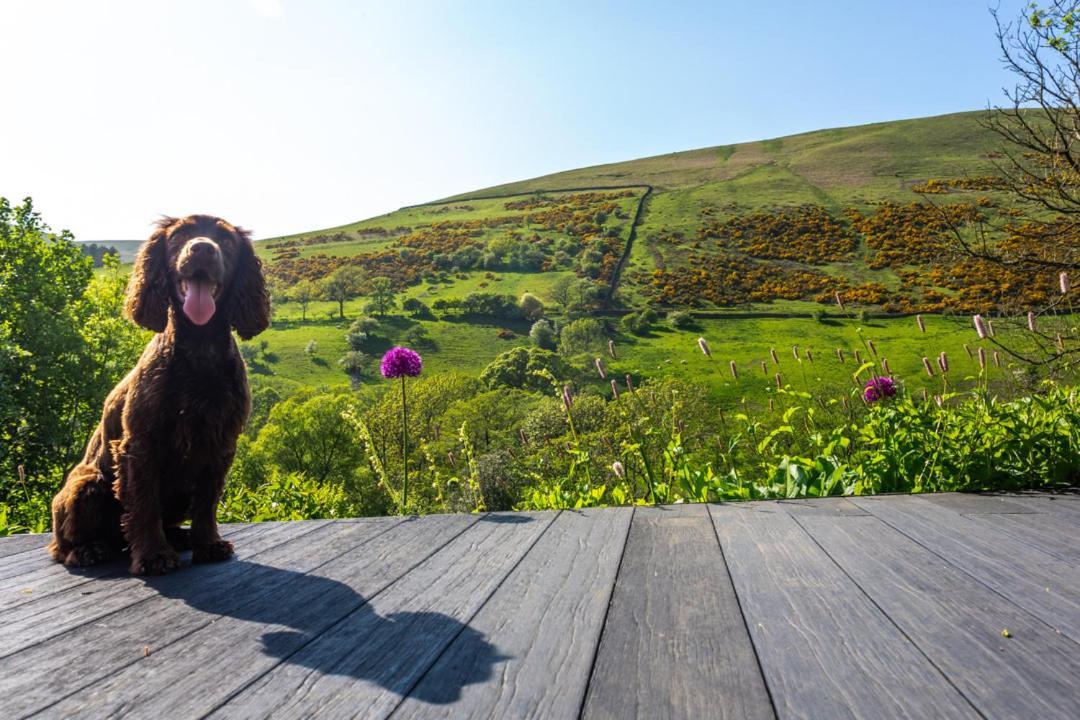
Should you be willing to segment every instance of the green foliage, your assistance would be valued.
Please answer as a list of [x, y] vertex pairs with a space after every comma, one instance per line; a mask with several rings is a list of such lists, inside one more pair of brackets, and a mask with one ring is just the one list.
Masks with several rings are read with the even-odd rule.
[[361, 292], [363, 281], [363, 273], [359, 268], [353, 265], [342, 265], [325, 278], [319, 285], [322, 297], [338, 303], [339, 317], [344, 318], [344, 306], [345, 302], [357, 296]]
[[253, 487], [240, 483], [227, 483], [217, 515], [220, 522], [256, 522], [355, 517], [364, 513], [364, 508], [350, 500], [344, 488], [339, 486], [313, 483], [307, 480], [301, 473], [283, 472], [275, 467], [271, 467], [264, 481]]
[[[0, 506], [7, 506], [7, 522], [30, 528], [41, 526], [39, 512], [47, 512], [47, 499], [59, 484], [66, 469], [77, 460], [100, 415], [103, 398], [137, 358], [147, 335], [121, 317], [125, 279], [120, 275], [115, 254], [103, 255], [104, 272], [92, 279], [91, 262], [66, 231], [53, 235], [28, 200], [17, 206], [0, 197], [0, 425]], [[24, 480], [16, 480], [18, 465], [24, 468]]]
[[537, 374], [546, 371], [557, 376], [565, 376], [567, 369], [565, 363], [556, 353], [537, 347], [516, 347], [501, 354], [481, 372], [480, 380], [490, 388], [505, 387], [521, 389], [545, 390], [550, 386], [549, 382]]
[[529, 338], [534, 345], [540, 348], [548, 350], [555, 350], [558, 344], [558, 336], [554, 325], [549, 320], [541, 319], [533, 323], [530, 329]]
[[544, 304], [537, 296], [531, 293], [525, 293], [520, 297], [519, 306], [521, 311], [525, 319], [532, 321], [536, 321], [543, 317], [544, 313]]
[[289, 288], [285, 295], [286, 300], [297, 303], [301, 310], [301, 317], [302, 321], [306, 321], [306, 315], [307, 309], [312, 300], [316, 299], [320, 293], [319, 287], [312, 281], [308, 279], [301, 279]]
[[581, 318], [571, 322], [561, 329], [559, 343], [559, 352], [565, 355], [573, 355], [581, 353], [594, 353], [599, 351], [606, 345], [606, 338], [602, 323], [594, 318]]
[[414, 317], [418, 317], [427, 318], [432, 317], [431, 308], [417, 298], [407, 298], [402, 303], [402, 309]]
[[385, 277], [376, 277], [370, 281], [368, 289], [368, 296], [370, 300], [369, 306], [375, 314], [382, 316], [397, 306], [397, 294], [392, 280]]
[[467, 315], [487, 316], [500, 319], [513, 320], [521, 319], [523, 315], [522, 309], [513, 295], [484, 292], [475, 292], [467, 295], [461, 301], [461, 310]]
[[695, 323], [692, 314], [686, 310], [672, 310], [667, 315], [667, 322], [673, 329], [685, 329], [690, 327]]

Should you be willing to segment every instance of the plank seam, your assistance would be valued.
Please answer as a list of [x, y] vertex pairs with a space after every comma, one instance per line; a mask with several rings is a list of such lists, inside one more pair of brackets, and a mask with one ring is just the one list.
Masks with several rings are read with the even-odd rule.
[[599, 650], [602, 645], [614, 596], [614, 592], [621, 574], [630, 532], [636, 515], [637, 506], [631, 506], [631, 515], [627, 524], [627, 529], [624, 536], [617, 569], [613, 578], [601, 625], [601, 630], [597, 637], [597, 641], [593, 651], [592, 658], [589, 665], [588, 676], [577, 715], [579, 719], [583, 716], [587, 702], [595, 671], [595, 667], [599, 656]]
[[430, 671], [450, 648], [456, 640], [497, 593], [502, 586], [551, 528], [564, 511], [560, 509], [544, 529], [538, 535], [522, 555], [499, 581], [494, 587], [491, 592], [454, 634], [443, 648], [404, 693], [400, 695], [398, 701], [385, 717], [392, 717], [417, 686], [422, 682]]
[[[46, 705], [32, 711], [21, 717], [28, 718], [43, 712], [92, 685], [112, 676], [141, 661], [142, 657], [138, 657], [131, 662], [118, 666], [107, 675], [98, 678], [87, 684], [76, 688]], [[315, 570], [374, 539], [402, 524], [402, 520], [391, 525], [382, 531], [352, 546], [330, 559], [311, 569]], [[284, 541], [276, 544], [250, 556], [254, 558], [262, 554], [287, 543], [309, 535], [317, 531], [340, 523], [336, 520], [332, 520], [316, 527], [311, 530]], [[165, 649], [187, 638], [193, 633], [203, 629], [223, 616], [219, 613], [203, 624], [165, 644], [155, 647], [155, 652]], [[113, 611], [95, 620], [96, 621], [161, 596], [157, 595], [152, 595], [141, 600]], [[64, 632], [42, 641], [43, 642], [63, 635], [83, 625], [79, 625]], [[36, 643], [16, 652], [20, 652], [41, 643]]]
[[707, 506], [707, 510], [724, 566], [726, 574], [729, 580], [743, 624], [745, 630], [753, 651], [759, 674], [762, 679], [774, 718], [779, 717], [772, 689], [760, 658], [759, 652], [749, 625], [740, 595], [730, 570], [724, 549], [719, 537], [715, 516], [711, 511], [711, 506]]
[[982, 711], [923, 649], [878, 603], [870, 594], [828, 551], [799, 520], [796, 516], [785, 510], [784, 511], [795, 524], [854, 585], [863, 595], [916, 650], [969, 705], [979, 717], [985, 720], [987, 716]]
[[[275, 663], [245, 684], [235, 689], [199, 718], [207, 718], [225, 706], [249, 687], [286, 662], [313, 642], [339, 625], [356, 612], [393, 586], [418, 566], [429, 559], [478, 523], [486, 514], [477, 516], [475, 520], [462, 528], [459, 532], [451, 536], [443, 543], [415, 563], [411, 565], [377, 591], [366, 597], [357, 605], [328, 626], [320, 633], [309, 639], [287, 655], [282, 657]], [[391, 527], [399, 527], [404, 523], [398, 523]]]
[[[944, 562], [990, 591], [1019, 610], [1056, 633], [1066, 638], [1075, 644], [1080, 645], [1080, 640], [1062, 632], [1055, 626], [1031, 610], [1021, 605], [974, 574], [955, 564], [948, 558], [906, 531], [876, 514], [869, 505], [865, 506], [857, 501], [855, 504], [870, 513], [873, 517], [939, 558]], [[1052, 555], [1046, 555], [1054, 559]]]

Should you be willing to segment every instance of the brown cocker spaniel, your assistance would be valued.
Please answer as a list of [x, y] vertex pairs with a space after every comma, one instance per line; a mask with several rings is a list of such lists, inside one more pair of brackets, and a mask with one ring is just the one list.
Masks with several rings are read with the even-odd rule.
[[[193, 562], [222, 561], [232, 556], [232, 545], [219, 536], [215, 514], [240, 433], [251, 409], [245, 367], [230, 329], [246, 340], [268, 327], [270, 307], [260, 263], [247, 232], [220, 219], [202, 214], [179, 219], [165, 217], [139, 251], [127, 291], [126, 312], [134, 322], [157, 333], [146, 347], [134, 369], [116, 386], [105, 401], [101, 423], [91, 438], [83, 459], [70, 473], [52, 505], [54, 539], [48, 547], [54, 559], [72, 567], [98, 564], [129, 548], [132, 574], [162, 574], [178, 566], [178, 551], [191, 549]], [[179, 526], [190, 518], [190, 531]]]

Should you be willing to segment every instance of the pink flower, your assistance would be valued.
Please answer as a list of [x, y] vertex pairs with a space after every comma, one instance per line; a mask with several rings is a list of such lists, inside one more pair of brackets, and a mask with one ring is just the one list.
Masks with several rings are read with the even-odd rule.
[[1036, 317], [1035, 313], [1031, 311], [1027, 312], [1027, 321], [1028, 329], [1032, 332], [1037, 332]]
[[420, 375], [422, 368], [422, 358], [418, 353], [406, 347], [396, 346], [386, 352], [382, 358], [380, 370], [384, 378], [390, 379], [408, 376], [413, 377]]
[[868, 339], [867, 344], [868, 348], [874, 356], [877, 356], [876, 346], [874, 345], [873, 341]]
[[986, 356], [984, 347], [979, 347], [977, 350], [978, 359], [981, 370], [986, 368]]
[[799, 350], [798, 349], [798, 345], [793, 345], [792, 348], [793, 355], [794, 359], [799, 360], [800, 360]]
[[632, 393], [634, 392], [634, 388], [632, 382], [631, 376], [632, 375], [628, 374], [625, 376], [625, 380], [628, 391]]
[[612, 359], [617, 359], [614, 341], [609, 339], [608, 344], [608, 350], [609, 354]]
[[614, 473], [619, 479], [623, 479], [625, 476], [625, 470], [623, 464], [617, 460], [612, 463], [612, 469]]
[[777, 389], [782, 389], [782, 381], [781, 374], [776, 372], [775, 376], [775, 380]]
[[985, 339], [987, 336], [987, 331], [985, 323], [981, 315], [977, 314], [973, 316], [973, 321], [977, 334], [980, 339]]
[[601, 379], [607, 379], [606, 375], [601, 358], [596, 356], [595, 361], [595, 365], [598, 373]]
[[777, 354], [775, 350], [771, 348], [769, 352], [772, 360], [774, 364], [778, 365], [779, 363]]
[[699, 337], [697, 342], [701, 350], [706, 357], [711, 357], [711, 352], [708, 344], [704, 337]]
[[1001, 357], [998, 351], [994, 349], [993, 354], [995, 364], [998, 368], [1002, 367], [1002, 362]]
[[946, 353], [942, 351], [937, 359], [940, 370], [944, 373], [948, 373], [949, 369], [948, 361]]
[[885, 372], [887, 374], [891, 375], [892, 373], [886, 358], [881, 358], [881, 364], [882, 368]]
[[843, 350], [840, 348], [836, 348], [836, 354], [838, 359], [840, 363], [843, 363], [845, 359], [844, 356]]
[[1071, 286], [1070, 283], [1070, 277], [1066, 271], [1062, 271], [1059, 275], [1059, 284], [1060, 290], [1062, 294], [1067, 294], [1069, 291]]
[[964, 342], [963, 346], [966, 353], [969, 358], [972, 358], [973, 356], [970, 346]]
[[734, 379], [738, 379], [738, 372], [736, 363], [733, 359], [729, 363], [730, 371]]
[[569, 385], [564, 385], [561, 392], [561, 396], [565, 409], [569, 412], [572, 406], [572, 398]]
[[610, 382], [613, 394], [613, 398], [617, 401], [619, 398], [618, 384], [613, 377]]
[[768, 372], [766, 361], [762, 360], [761, 363], [761, 368], [764, 374], [767, 376]]
[[927, 374], [931, 378], [935, 376], [932, 366], [928, 358], [924, 356], [922, 359], [922, 363]]

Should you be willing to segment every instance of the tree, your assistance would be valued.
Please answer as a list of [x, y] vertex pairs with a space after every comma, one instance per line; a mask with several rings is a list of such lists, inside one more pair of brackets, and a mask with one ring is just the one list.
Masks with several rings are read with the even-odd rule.
[[352, 407], [350, 396], [344, 394], [336, 395], [325, 394], [311, 395], [299, 394], [274, 406], [266, 423], [258, 434], [254, 447], [282, 471], [301, 473], [309, 480], [319, 483], [332, 483], [345, 486], [351, 484], [357, 470], [364, 462], [363, 448], [349, 425], [342, 421], [342, 413]]
[[402, 309], [406, 312], [415, 317], [432, 317], [431, 309], [423, 302], [416, 298], [407, 298], [402, 303]]
[[379, 316], [383, 316], [390, 310], [396, 307], [397, 303], [393, 281], [389, 278], [383, 277], [376, 277], [371, 280], [368, 290], [368, 295], [371, 299], [369, 307]]
[[520, 297], [519, 306], [525, 318], [531, 321], [539, 320], [544, 314], [544, 304], [538, 297], [531, 293], [526, 292]]
[[562, 354], [567, 355], [589, 352], [595, 352], [601, 349], [605, 341], [604, 329], [600, 322], [592, 318], [582, 318], [571, 322], [564, 327], [560, 333], [559, 349]]
[[554, 326], [549, 320], [541, 319], [532, 324], [529, 335], [531, 342], [538, 347], [549, 350], [554, 350], [557, 346], [558, 340], [558, 336]]
[[339, 306], [339, 316], [344, 320], [344, 303], [358, 295], [362, 287], [363, 275], [359, 268], [349, 265], [343, 265], [337, 269], [323, 280], [320, 287], [323, 297], [329, 300], [336, 301]]
[[314, 282], [308, 279], [301, 279], [287, 291], [286, 297], [299, 305], [302, 312], [302, 321], [306, 321], [306, 310], [311, 301], [315, 299], [319, 294], [319, 289]]
[[[53, 234], [27, 199], [18, 207], [0, 197], [0, 505], [17, 505], [8, 521], [22, 522], [38, 528], [47, 521], [48, 496], [59, 484], [66, 469], [77, 460], [100, 417], [103, 398], [135, 362], [147, 336], [121, 317], [125, 281], [114, 254], [102, 255], [106, 271], [92, 280], [92, 258], [85, 256], [67, 231]], [[24, 466], [26, 483], [12, 482], [20, 465]]]
[[692, 314], [686, 310], [672, 310], [667, 315], [667, 321], [670, 326], [675, 329], [685, 329], [693, 325], [694, 320]]
[[561, 306], [564, 312], [568, 311], [574, 306], [579, 305], [585, 301], [586, 297], [585, 283], [573, 275], [564, 275], [556, 280], [549, 293], [550, 297]]
[[490, 388], [505, 387], [533, 390], [543, 392], [550, 390], [550, 381], [544, 377], [535, 373], [546, 371], [558, 378], [565, 377], [568, 368], [565, 363], [556, 353], [536, 347], [517, 347], [500, 354], [481, 372], [480, 380]]

